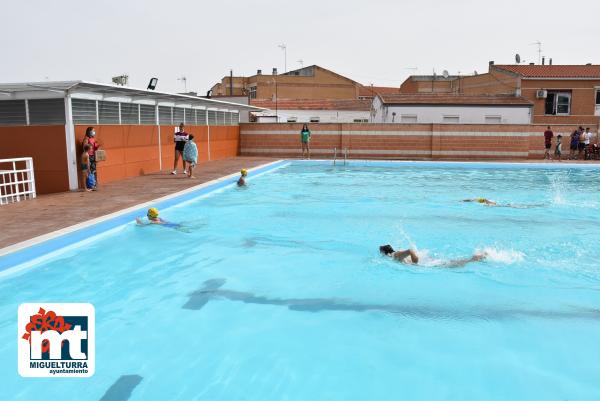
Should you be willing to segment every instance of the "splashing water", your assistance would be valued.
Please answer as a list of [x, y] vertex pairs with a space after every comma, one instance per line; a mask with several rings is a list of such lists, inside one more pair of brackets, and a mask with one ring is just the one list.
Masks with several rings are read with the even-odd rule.
[[556, 205], [563, 205], [567, 204], [567, 200], [565, 199], [564, 195], [567, 191], [567, 178], [568, 174], [561, 174], [557, 173], [550, 176], [549, 179], [551, 185], [552, 191], [552, 202]]
[[511, 249], [501, 249], [493, 247], [485, 247], [482, 249], [478, 249], [477, 253], [486, 253], [486, 260], [496, 262], [507, 264], [511, 264], [516, 263], [523, 261], [525, 254], [522, 252]]

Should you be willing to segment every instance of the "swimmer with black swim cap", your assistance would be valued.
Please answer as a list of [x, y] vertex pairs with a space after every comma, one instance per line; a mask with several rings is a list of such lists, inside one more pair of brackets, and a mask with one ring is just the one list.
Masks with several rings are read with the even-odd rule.
[[[414, 250], [410, 249], [395, 251], [390, 244], [379, 246], [380, 253], [402, 263], [418, 264], [419, 258], [417, 254]], [[438, 265], [438, 267], [444, 267], [451, 268], [462, 267], [471, 262], [482, 261], [488, 256], [484, 251], [483, 253], [475, 253], [471, 258], [465, 258], [452, 260]]]
[[[403, 263], [407, 263], [418, 264], [419, 260], [418, 256], [414, 250], [410, 249], [403, 250], [399, 251], [395, 251], [391, 245], [387, 244], [388, 245], [383, 245], [379, 248], [381, 253]], [[408, 261], [408, 257], [410, 257], [410, 261]]]

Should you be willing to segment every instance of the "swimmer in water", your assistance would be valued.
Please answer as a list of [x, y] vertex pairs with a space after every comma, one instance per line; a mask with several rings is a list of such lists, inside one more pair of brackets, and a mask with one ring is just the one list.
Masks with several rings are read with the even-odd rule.
[[497, 203], [494, 201], [484, 198], [476, 198], [474, 199], [465, 199], [461, 201], [464, 202], [474, 202], [484, 204], [487, 206], [497, 206]]
[[[402, 263], [418, 264], [419, 260], [418, 254], [414, 250], [410, 249], [395, 251], [390, 244], [380, 246], [380, 253], [390, 257], [393, 259]], [[472, 258], [465, 258], [452, 260], [436, 265], [439, 267], [453, 268], [462, 267], [471, 262], [481, 261], [485, 259], [487, 255], [484, 253], [473, 254]]]
[[246, 169], [242, 169], [241, 171], [241, 175], [238, 181], [237, 180], [237, 184], [239, 187], [244, 186], [246, 185], [245, 178], [247, 175], [247, 171]]
[[173, 228], [179, 231], [185, 232], [187, 233], [192, 231], [178, 223], [169, 222], [159, 217], [159, 212], [155, 207], [148, 209], [147, 216], [148, 221], [147, 222], [140, 218], [136, 218], [136, 223], [141, 226], [145, 226], [155, 224], [161, 225], [168, 228]]

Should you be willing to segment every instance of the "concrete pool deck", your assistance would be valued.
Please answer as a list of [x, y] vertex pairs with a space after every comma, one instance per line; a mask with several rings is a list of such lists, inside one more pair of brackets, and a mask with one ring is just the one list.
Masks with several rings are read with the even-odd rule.
[[99, 190], [95, 192], [69, 192], [43, 195], [31, 200], [4, 205], [0, 209], [0, 218], [2, 228], [0, 232], [0, 249], [20, 242], [111, 213], [201, 184], [239, 171], [243, 168], [251, 168], [278, 160], [272, 158], [250, 157], [238, 157], [199, 164], [194, 171], [195, 179], [189, 179], [180, 172], [175, 176], [171, 175], [170, 170], [127, 179], [102, 185], [101, 180]]

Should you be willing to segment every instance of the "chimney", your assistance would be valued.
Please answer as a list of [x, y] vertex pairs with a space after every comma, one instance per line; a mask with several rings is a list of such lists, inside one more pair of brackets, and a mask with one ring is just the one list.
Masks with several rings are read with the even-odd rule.
[[256, 76], [257, 75], [262, 75], [262, 71], [263, 70], [259, 69], [258, 68]]
[[230, 96], [233, 96], [233, 72], [231, 68], [230, 71], [230, 77], [229, 86]]
[[488, 64], [490, 65], [488, 66], [493, 66], [494, 65], [494, 61], [492, 60], [491, 61], [490, 60]]
[[272, 71], [272, 75], [277, 75], [277, 68], [273, 68]]
[[549, 58], [549, 65], [552, 65], [552, 58]]
[[542, 57], [542, 65], [545, 65], [545, 57]]

